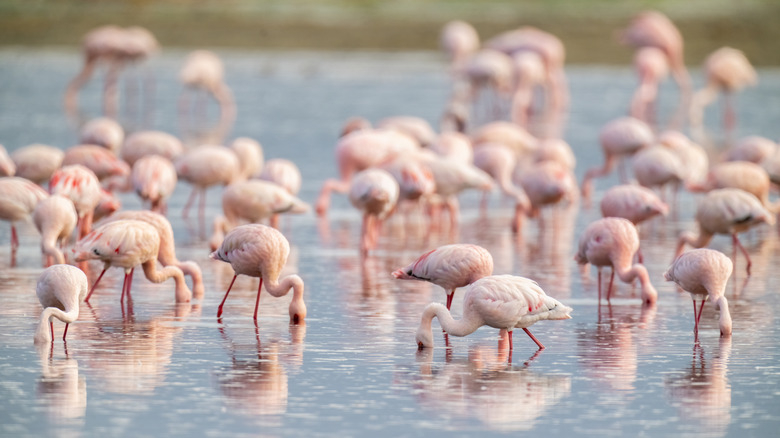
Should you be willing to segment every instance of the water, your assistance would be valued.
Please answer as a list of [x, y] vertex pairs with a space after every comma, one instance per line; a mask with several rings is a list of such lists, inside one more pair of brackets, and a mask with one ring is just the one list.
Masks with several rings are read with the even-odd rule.
[[[83, 304], [80, 320], [70, 327], [67, 346], [57, 339], [52, 352], [35, 349], [32, 339], [40, 310], [34, 292], [41, 261], [37, 234], [31, 225], [23, 226], [15, 267], [10, 267], [8, 226], [0, 227], [0, 431], [3, 436], [158, 436], [162, 435], [389, 436], [543, 433], [551, 435], [773, 436], [780, 425], [780, 324], [774, 316], [780, 305], [774, 286], [780, 278], [777, 231], [766, 227], [749, 233], [743, 240], [753, 259], [753, 275], [748, 282], [740, 255], [728, 293], [735, 328], [732, 340], [721, 340], [712, 307], [704, 309], [699, 344], [694, 343], [690, 297], [662, 280], [680, 230], [693, 228], [694, 196], [682, 194], [676, 214], [652, 222], [642, 230], [644, 258], [660, 297], [656, 307], [642, 310], [636, 289], [620, 282], [611, 306], [597, 304], [595, 271], [584, 272], [572, 261], [577, 238], [586, 225], [599, 216], [597, 209], [578, 205], [548, 217], [543, 231], [531, 220], [520, 239], [510, 233], [511, 206], [493, 196], [489, 218], [478, 214], [479, 194], [462, 195], [462, 225], [457, 236], [429, 232], [411, 223], [405, 235], [399, 222], [388, 223], [376, 253], [361, 261], [357, 250], [360, 219], [344, 197], [335, 197], [327, 221], [309, 215], [283, 218], [281, 227], [293, 247], [286, 272], [298, 272], [305, 280], [309, 315], [304, 326], [288, 326], [287, 299], [262, 298], [258, 328], [251, 322], [257, 279], [239, 278], [226, 304], [223, 325], [216, 321], [216, 309], [233, 274], [228, 265], [210, 260], [198, 224], [182, 221], [180, 212], [190, 188], [180, 183], [168, 213], [175, 230], [179, 258], [198, 261], [204, 272], [207, 293], [201, 302], [173, 305], [173, 284], [152, 285], [137, 272], [131, 303], [119, 306], [121, 270], [109, 270], [89, 306]], [[418, 115], [436, 123], [449, 91], [440, 57], [432, 53], [278, 53], [226, 52], [227, 79], [237, 98], [238, 119], [230, 137], [244, 135], [260, 140], [267, 158], [293, 158], [305, 177], [301, 197], [313, 203], [323, 179], [337, 175], [332, 151], [342, 122], [355, 114], [374, 120], [398, 114]], [[433, 351], [417, 352], [414, 337], [423, 306], [445, 298], [441, 289], [427, 284], [392, 280], [389, 273], [431, 248], [455, 241], [470, 241], [487, 247], [495, 258], [496, 272], [534, 277], [548, 293], [576, 309], [570, 321], [540, 322], [532, 330], [548, 348], [536, 355], [535, 346], [521, 331], [516, 334], [512, 366], [497, 357], [497, 330], [484, 327], [467, 338], [452, 338], [449, 350], [437, 334]], [[76, 143], [76, 131], [62, 112], [61, 97], [67, 81], [81, 66], [77, 51], [26, 51], [0, 50], [0, 140], [10, 150], [36, 141], [64, 148]], [[578, 177], [602, 159], [596, 140], [601, 125], [625, 112], [635, 80], [629, 68], [570, 67], [572, 108], [563, 133], [578, 155]], [[154, 127], [178, 134], [176, 70], [187, 53], [168, 51], [150, 65], [156, 79], [155, 110], [142, 113], [143, 104], [123, 103], [123, 121], [129, 130]], [[754, 134], [780, 138], [780, 71], [762, 70], [760, 86], [739, 95], [739, 136]], [[95, 81], [81, 94], [81, 108], [86, 118], [99, 115], [100, 83]], [[673, 84], [662, 90], [661, 113], [670, 114], [674, 103]], [[219, 188], [208, 192], [207, 219], [219, 214]], [[597, 181], [594, 204], [617, 176]], [[731, 254], [730, 239], [718, 236], [711, 246]], [[125, 209], [141, 207], [134, 194], [121, 195]], [[715, 107], [705, 117], [713, 129], [721, 115]], [[724, 142], [717, 128], [709, 133], [717, 148]], [[460, 316], [462, 307], [457, 297], [452, 310]], [[92, 264], [92, 280], [101, 266]]]

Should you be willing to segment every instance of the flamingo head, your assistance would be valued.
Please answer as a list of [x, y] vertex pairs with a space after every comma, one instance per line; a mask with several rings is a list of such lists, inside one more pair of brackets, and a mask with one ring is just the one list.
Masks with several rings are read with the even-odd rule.
[[432, 330], [430, 328], [426, 330], [424, 327], [420, 327], [417, 332], [416, 337], [416, 341], [419, 350], [426, 348], [433, 348], [434, 346]]

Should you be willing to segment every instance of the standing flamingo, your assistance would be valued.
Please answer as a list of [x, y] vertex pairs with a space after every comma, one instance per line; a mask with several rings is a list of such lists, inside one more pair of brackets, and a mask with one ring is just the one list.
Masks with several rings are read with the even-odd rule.
[[212, 95], [219, 105], [221, 113], [221, 125], [228, 126], [235, 120], [236, 108], [234, 98], [230, 89], [224, 81], [224, 66], [220, 58], [213, 52], [205, 50], [196, 50], [189, 54], [179, 73], [179, 80], [184, 86], [179, 99], [179, 108], [180, 118], [184, 115], [188, 105], [187, 89], [204, 91]]
[[647, 46], [639, 49], [636, 53], [634, 59], [634, 66], [640, 81], [639, 85], [632, 98], [630, 108], [630, 115], [651, 125], [655, 123], [655, 109], [657, 101], [658, 91], [660, 83], [668, 76], [669, 70], [669, 62], [665, 53], [660, 49], [656, 47]]
[[10, 155], [16, 166], [16, 176], [22, 177], [41, 185], [49, 180], [51, 176], [62, 164], [64, 156], [64, 151], [56, 147], [40, 144], [32, 144], [16, 150]]
[[635, 176], [639, 184], [645, 187], [652, 188], [658, 187], [663, 200], [665, 197], [665, 187], [671, 184], [673, 196], [675, 199], [680, 185], [686, 179], [687, 171], [685, 165], [680, 158], [675, 152], [664, 146], [660, 145], [654, 145], [643, 149], [636, 153], [632, 164], [632, 168]]
[[179, 261], [176, 255], [174, 232], [172, 226], [166, 217], [158, 213], [146, 210], [130, 211], [129, 210], [118, 212], [113, 214], [101, 222], [100, 225], [121, 220], [137, 220], [147, 223], [155, 228], [160, 238], [159, 250], [157, 254], [157, 259], [164, 267], [169, 266], [174, 266], [179, 268], [184, 274], [192, 277], [192, 291], [195, 298], [201, 298], [204, 293], [204, 287], [201, 270], [197, 263], [193, 261]]
[[7, 151], [3, 145], [0, 145], [0, 177], [9, 176], [14, 176], [16, 173], [16, 165], [13, 159], [8, 155]]
[[536, 282], [527, 278], [509, 275], [498, 275], [481, 278], [468, 286], [464, 295], [463, 308], [463, 316], [461, 320], [454, 320], [445, 306], [439, 303], [431, 303], [424, 309], [416, 336], [416, 341], [420, 349], [433, 347], [432, 321], [434, 317], [438, 318], [445, 333], [455, 336], [465, 336], [472, 333], [484, 325], [508, 331], [510, 356], [512, 349], [512, 333], [514, 328], [522, 328], [537, 345], [540, 350], [546, 348], [529, 332], [528, 327], [540, 320], [557, 320], [570, 319], [571, 308], [546, 295]]
[[705, 181], [699, 184], [691, 183], [687, 185], [688, 189], [694, 192], [701, 192], [723, 188], [735, 188], [740, 189], [753, 195], [769, 210], [775, 212], [779, 207], [770, 202], [769, 197], [771, 182], [769, 174], [764, 168], [757, 164], [751, 162], [741, 161], [733, 161], [720, 163], [712, 167], [708, 173]]
[[534, 95], [534, 88], [537, 86], [543, 86], [547, 76], [543, 59], [538, 53], [530, 51], [521, 51], [512, 56], [513, 73], [514, 83], [510, 114], [510, 120], [519, 125], [524, 127], [528, 127], [528, 119], [531, 113]]
[[217, 318], [221, 317], [224, 304], [237, 276], [241, 274], [260, 278], [254, 316], [254, 320], [256, 324], [261, 289], [265, 279], [267, 291], [274, 297], [280, 297], [286, 295], [292, 287], [293, 297], [289, 307], [290, 322], [294, 324], [303, 323], [307, 313], [304, 301], [304, 283], [300, 276], [294, 274], [279, 278], [282, 269], [287, 261], [290, 249], [288, 240], [276, 229], [260, 224], [246, 224], [238, 227], [229, 232], [218, 249], [210, 254], [211, 259], [229, 263], [234, 270], [235, 274], [218, 309]]
[[137, 131], [126, 138], [119, 152], [119, 156], [132, 167], [137, 160], [147, 155], [159, 155], [173, 161], [185, 152], [182, 143], [177, 137], [162, 131]]
[[651, 190], [645, 187], [634, 185], [626, 184], [612, 187], [604, 194], [600, 204], [601, 212], [604, 217], [621, 217], [626, 219], [636, 225], [658, 215], [667, 215], [669, 210], [668, 206]]
[[724, 126], [727, 133], [732, 133], [736, 123], [736, 116], [733, 99], [733, 94], [748, 86], [755, 85], [758, 81], [757, 73], [742, 51], [728, 47], [723, 47], [710, 54], [705, 61], [704, 67], [708, 85], [695, 93], [691, 102], [690, 110], [690, 121], [692, 129], [701, 129], [703, 124], [703, 114], [704, 108], [713, 102], [717, 96], [718, 92], [723, 92], [725, 97], [724, 120]]
[[632, 264], [633, 258], [639, 247], [639, 238], [636, 227], [629, 220], [615, 217], [607, 217], [595, 221], [586, 228], [579, 241], [579, 248], [575, 258], [578, 264], [584, 265], [589, 263], [595, 265], [598, 269], [598, 283], [599, 303], [601, 299], [601, 271], [604, 266], [612, 266], [612, 272], [606, 298], [609, 303], [615, 272], [625, 283], [631, 283], [638, 277], [641, 283], [641, 297], [644, 304], [651, 305], [657, 301], [657, 292], [651, 283], [647, 269], [641, 264]]
[[84, 272], [73, 266], [62, 264], [58, 264], [45, 269], [38, 278], [36, 289], [36, 294], [43, 308], [39, 325], [34, 337], [34, 343], [39, 344], [47, 344], [53, 342], [53, 325], [52, 318], [56, 318], [66, 324], [62, 339], [65, 341], [69, 324], [77, 320], [79, 315], [79, 304], [86, 297], [88, 286], [88, 280]]
[[89, 121], [80, 129], [80, 143], [96, 145], [106, 148], [116, 155], [122, 145], [125, 135], [123, 128], [118, 122], [111, 118], [107, 117], [99, 117]]
[[[668, 281], [673, 281], [683, 289], [691, 294], [695, 320], [694, 333], [698, 336], [698, 327], [705, 300], [709, 299], [715, 309], [721, 311], [719, 324], [721, 336], [730, 336], [732, 332], [732, 322], [729, 311], [728, 302], [725, 296], [725, 288], [733, 270], [733, 262], [721, 252], [711, 249], [701, 248], [686, 252], [677, 257], [672, 264], [664, 274], [664, 278]], [[701, 297], [700, 307], [697, 313], [696, 297]]]
[[213, 185], [226, 185], [241, 179], [240, 172], [241, 166], [235, 153], [226, 147], [213, 145], [204, 145], [196, 148], [179, 157], [175, 164], [178, 178], [191, 184], [193, 188], [190, 196], [183, 209], [182, 214], [184, 218], [188, 217], [189, 209], [196, 196], [200, 194], [199, 214], [201, 221], [205, 220], [205, 200], [206, 190]]
[[452, 244], [442, 246], [424, 254], [406, 267], [398, 269], [392, 273], [394, 278], [404, 280], [418, 280], [430, 282], [444, 288], [447, 295], [446, 309], [450, 309], [456, 288], [467, 286], [484, 277], [492, 275], [493, 269], [493, 257], [484, 247], [472, 244]]
[[715, 234], [730, 234], [736, 251], [738, 247], [747, 259], [746, 271], [750, 276], [751, 261], [747, 251], [740, 242], [737, 235], [761, 223], [774, 224], [775, 218], [761, 203], [754, 195], [739, 189], [731, 188], [711, 190], [699, 202], [696, 213], [695, 218], [699, 225], [699, 236], [689, 231], [683, 231], [679, 236], [675, 257], [681, 256], [686, 244], [698, 248], [702, 248], [710, 242]]
[[449, 59], [452, 73], [456, 73], [460, 68], [467, 58], [479, 49], [480, 41], [478, 33], [471, 24], [460, 20], [454, 20], [445, 24], [440, 35], [440, 46]]
[[146, 222], [135, 220], [119, 220], [101, 225], [77, 242], [73, 250], [77, 262], [97, 259], [104, 262], [104, 268], [90, 290], [85, 300], [88, 302], [98, 283], [108, 268], [116, 266], [124, 269], [125, 275], [120, 302], [124, 300], [125, 294], [130, 295], [133, 272], [136, 266], [142, 265], [146, 278], [155, 283], [160, 283], [172, 277], [176, 280], [175, 297], [177, 303], [191, 301], [192, 293], [185, 281], [182, 270], [175, 266], [165, 266], [162, 270], [158, 270], [157, 265], [160, 243], [160, 235], [154, 227]]
[[378, 129], [386, 129], [395, 130], [409, 136], [417, 141], [420, 147], [427, 148], [436, 140], [436, 134], [428, 121], [420, 117], [412, 116], [391, 116], [380, 120], [377, 124]]
[[[491, 176], [503, 193], [514, 200], [516, 205], [516, 214], [515, 221], [519, 220], [518, 216], [524, 211], [529, 211], [531, 207], [530, 201], [526, 193], [522, 187], [514, 184], [512, 177], [518, 162], [516, 154], [508, 147], [500, 143], [482, 143], [479, 147], [474, 150], [473, 157], [474, 165]], [[483, 195], [482, 208], [486, 210], [487, 204], [487, 196], [489, 192], [485, 191]]]
[[130, 168], [127, 163], [120, 159], [111, 151], [101, 146], [89, 144], [84, 144], [71, 147], [66, 150], [63, 158], [62, 165], [64, 166], [80, 164], [93, 171], [96, 177], [102, 182], [110, 178], [118, 178], [120, 181], [125, 180], [130, 173]]
[[177, 181], [176, 169], [171, 161], [163, 156], [155, 155], [148, 155], [139, 159], [133, 164], [131, 176], [131, 182], [134, 189], [141, 199], [150, 203], [150, 210], [165, 214], [167, 211], [167, 200], [173, 194]]
[[60, 168], [52, 174], [49, 184], [49, 192], [52, 194], [61, 194], [67, 197], [74, 203], [79, 219], [79, 237], [85, 236], [91, 229], [94, 216], [94, 211], [100, 202], [102, 194], [99, 182], [94, 172], [81, 165], [71, 165]]
[[776, 155], [779, 145], [770, 139], [757, 135], [753, 135], [742, 138], [732, 147], [725, 152], [724, 157], [724, 161], [747, 161], [760, 164], [765, 160]]
[[64, 243], [68, 241], [77, 223], [78, 217], [74, 204], [71, 200], [61, 195], [53, 195], [38, 202], [33, 212], [33, 220], [41, 236], [41, 251], [46, 257], [46, 266], [65, 263], [65, 259], [61, 249]]
[[360, 210], [363, 214], [361, 237], [361, 252], [365, 253], [370, 250], [376, 248], [381, 221], [393, 211], [398, 200], [400, 188], [398, 184], [391, 174], [381, 169], [367, 169], [355, 175], [351, 183], [349, 194], [349, 199], [353, 206]]
[[26, 179], [17, 177], [2, 177], [0, 180], [0, 219], [11, 222], [11, 249], [13, 254], [19, 246], [19, 240], [15, 224], [16, 222], [28, 220], [33, 212], [38, 201], [44, 199], [49, 196], [41, 187]]

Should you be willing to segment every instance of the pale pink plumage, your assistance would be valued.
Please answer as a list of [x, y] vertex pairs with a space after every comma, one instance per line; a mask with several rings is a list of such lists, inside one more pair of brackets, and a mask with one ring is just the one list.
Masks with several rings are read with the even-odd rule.
[[753, 195], [768, 209], [775, 212], [779, 207], [771, 204], [769, 200], [769, 194], [771, 183], [769, 175], [766, 170], [759, 165], [751, 162], [741, 161], [728, 162], [720, 163], [712, 167], [709, 172], [705, 181], [700, 184], [687, 184], [688, 189], [695, 192], [700, 192], [724, 188], [735, 188], [740, 189]]
[[95, 207], [100, 203], [102, 194], [99, 182], [94, 172], [81, 165], [71, 165], [62, 167], [52, 174], [49, 184], [49, 191], [52, 195], [57, 194], [61, 194], [67, 197], [74, 203], [79, 219], [79, 237], [83, 237], [91, 230]]
[[660, 49], [656, 47], [645, 46], [637, 50], [634, 59], [634, 66], [639, 78], [639, 84], [631, 100], [630, 111], [631, 116], [644, 121], [650, 124], [654, 124], [655, 120], [655, 109], [658, 98], [658, 90], [661, 82], [668, 76], [669, 70], [669, 61], [665, 53]]
[[[579, 197], [575, 174], [571, 170], [555, 161], [543, 161], [515, 174], [516, 179], [528, 197], [530, 208], [523, 213], [529, 216], [538, 217], [541, 208], [553, 205], [563, 201], [573, 202]], [[520, 222], [517, 222], [513, 229], [519, 232]]]
[[14, 176], [16, 172], [16, 164], [8, 154], [7, 151], [3, 145], [0, 145], [0, 177], [9, 176]]
[[472, 244], [452, 244], [442, 246], [424, 254], [406, 267], [398, 269], [392, 273], [394, 278], [404, 280], [417, 280], [430, 282], [444, 288], [447, 296], [447, 303], [446, 308], [450, 310], [455, 289], [466, 286], [482, 278], [493, 274], [493, 257], [484, 247]]
[[239, 161], [241, 179], [257, 178], [264, 168], [264, 156], [261, 144], [255, 140], [247, 137], [240, 137], [233, 140], [229, 147], [236, 155]]
[[[719, 251], [703, 248], [689, 251], [681, 254], [675, 260], [664, 274], [664, 278], [668, 281], [673, 281], [684, 290], [690, 293], [693, 301], [695, 323], [693, 332], [698, 336], [698, 327], [705, 300], [709, 299], [715, 309], [721, 311], [719, 324], [721, 336], [730, 336], [732, 332], [732, 323], [728, 306], [728, 302], [725, 296], [725, 288], [733, 270], [733, 264], [731, 260]], [[700, 309], [696, 310], [696, 297], [701, 297]]]
[[452, 70], [457, 70], [460, 66], [468, 57], [479, 49], [480, 42], [479, 35], [472, 25], [466, 22], [458, 20], [454, 20], [445, 24], [440, 35], [440, 46], [449, 59]]
[[79, 304], [86, 297], [88, 286], [88, 280], [84, 272], [74, 266], [59, 264], [45, 269], [39, 276], [36, 286], [36, 294], [43, 309], [34, 338], [36, 344], [47, 344], [53, 342], [53, 327], [52, 318], [56, 318], [66, 324], [62, 339], [65, 341], [69, 324], [77, 320], [79, 315]]
[[632, 264], [634, 256], [639, 248], [639, 238], [636, 227], [629, 220], [615, 217], [607, 217], [595, 221], [588, 226], [580, 237], [578, 251], [574, 258], [580, 265], [592, 264], [598, 268], [599, 290], [599, 302], [601, 298], [601, 269], [606, 266], [612, 267], [612, 274], [607, 292], [607, 302], [610, 298], [613, 278], [616, 273], [623, 282], [629, 283], [639, 278], [641, 285], [641, 297], [644, 304], [651, 305], [657, 301], [657, 292], [651, 283], [647, 269], [642, 264]]
[[234, 270], [235, 274], [218, 309], [217, 318], [221, 317], [224, 304], [235, 280], [238, 275], [246, 275], [260, 278], [254, 316], [254, 320], [256, 324], [261, 289], [265, 281], [266, 289], [273, 297], [280, 297], [287, 294], [292, 287], [293, 297], [289, 307], [290, 322], [297, 324], [303, 322], [307, 314], [306, 307], [304, 301], [304, 283], [300, 276], [294, 274], [279, 278], [290, 251], [289, 242], [278, 230], [261, 224], [246, 224], [238, 227], [229, 232], [218, 249], [210, 254], [211, 259], [229, 263]]
[[434, 317], [438, 318], [442, 328], [447, 334], [455, 336], [465, 336], [472, 333], [482, 326], [486, 325], [509, 332], [510, 358], [512, 349], [512, 333], [515, 328], [522, 328], [541, 349], [546, 348], [527, 330], [531, 325], [541, 320], [557, 320], [570, 319], [571, 308], [564, 305], [555, 299], [546, 295], [536, 282], [527, 278], [509, 275], [484, 276], [467, 287], [463, 302], [463, 316], [461, 320], [454, 320], [445, 306], [439, 303], [431, 303], [424, 309], [416, 336], [419, 349], [433, 347], [432, 321]]
[[61, 195], [53, 195], [39, 201], [34, 209], [32, 217], [36, 227], [41, 235], [41, 250], [46, 258], [46, 266], [66, 263], [65, 258], [61, 250], [62, 246], [68, 241], [78, 221], [77, 213], [73, 201]]
[[363, 218], [361, 232], [361, 252], [365, 252], [376, 248], [381, 221], [387, 217], [394, 209], [397, 203], [400, 189], [397, 182], [390, 173], [381, 169], [367, 169], [356, 174], [352, 180], [349, 191], [349, 199], [353, 206], [361, 211]]
[[686, 177], [687, 171], [684, 164], [678, 155], [668, 148], [660, 145], [654, 145], [649, 147], [644, 148], [635, 154], [632, 163], [632, 169], [637, 180], [640, 185], [650, 188], [658, 188], [661, 192], [663, 196], [665, 186], [671, 185], [674, 194]]
[[120, 150], [119, 156], [132, 167], [137, 160], [147, 155], [159, 155], [174, 161], [185, 152], [182, 143], [177, 137], [162, 131], [138, 131], [127, 137]]
[[770, 139], [761, 136], [753, 135], [741, 139], [732, 147], [727, 150], [724, 154], [724, 161], [746, 161], [758, 164], [762, 164], [763, 161], [772, 157], [777, 153], [778, 145]]
[[520, 161], [537, 150], [539, 146], [539, 141], [521, 126], [511, 122], [503, 121], [496, 121], [480, 126], [471, 136], [475, 151], [481, 144], [488, 143], [500, 143], [510, 148], [517, 156]]
[[207, 188], [214, 185], [226, 185], [241, 179], [240, 174], [241, 165], [237, 156], [231, 149], [222, 146], [210, 145], [203, 145], [191, 150], [179, 157], [175, 163], [175, 167], [179, 179], [187, 182], [193, 186], [192, 192], [182, 211], [183, 217], [187, 218], [190, 206], [194, 201], [196, 195], [200, 194], [200, 203], [199, 208], [201, 221], [205, 218], [205, 196]]
[[296, 196], [300, 190], [302, 182], [302, 177], [299, 169], [292, 161], [281, 158], [277, 158], [266, 161], [259, 176], [259, 179], [272, 182], [286, 189], [292, 195]]
[[77, 263], [93, 259], [101, 260], [104, 264], [104, 268], [100, 275], [93, 285], [85, 300], [88, 301], [106, 270], [113, 266], [124, 268], [125, 275], [120, 302], [124, 299], [125, 294], [130, 294], [133, 272], [136, 266], [142, 265], [146, 278], [155, 283], [160, 283], [172, 277], [175, 281], [175, 297], [177, 303], [190, 301], [192, 294], [185, 281], [182, 270], [175, 266], [166, 266], [158, 271], [157, 261], [160, 245], [160, 235], [155, 227], [146, 222], [135, 220], [119, 220], [102, 224], [77, 242], [73, 250]]
[[17, 149], [10, 155], [16, 166], [16, 176], [23, 177], [40, 185], [50, 180], [52, 174], [62, 165], [64, 155], [64, 151], [56, 147], [40, 144], [33, 144]]
[[431, 145], [429, 149], [439, 155], [447, 158], [466, 163], [473, 163], [473, 150], [470, 138], [459, 132], [443, 132], [438, 135], [436, 139]]
[[114, 153], [118, 152], [124, 140], [125, 136], [124, 130], [118, 122], [111, 118], [105, 117], [99, 117], [89, 121], [81, 128], [80, 135], [80, 143], [85, 144], [97, 145], [107, 149]]
[[389, 129], [398, 131], [409, 136], [417, 141], [420, 147], [428, 147], [435, 141], [436, 134], [428, 121], [420, 117], [410, 116], [392, 116], [380, 120], [377, 124], [377, 128], [382, 129]]
[[611, 188], [605, 193], [600, 204], [601, 212], [604, 217], [621, 217], [627, 219], [631, 222], [636, 225], [658, 215], [667, 215], [669, 210], [668, 206], [651, 190], [645, 187], [634, 185], [619, 185]]
[[38, 202], [39, 201], [48, 197], [48, 194], [39, 186], [28, 180], [18, 177], [0, 177], [0, 219], [11, 222], [11, 249], [13, 254], [19, 246], [19, 240], [15, 225], [16, 222], [29, 220]]
[[167, 211], [167, 200], [173, 194], [178, 179], [174, 165], [169, 159], [158, 155], [146, 155], [136, 161], [132, 168], [132, 172], [130, 176], [131, 182], [135, 191], [143, 201], [150, 203], [150, 210], [165, 214]]
[[513, 77], [514, 82], [510, 113], [510, 120], [523, 127], [527, 127], [532, 108], [534, 97], [534, 91], [537, 86], [544, 86], [547, 76], [544, 63], [542, 58], [538, 53], [530, 51], [522, 51], [512, 55]]
[[213, 52], [205, 50], [196, 50], [189, 54], [179, 72], [179, 79], [184, 87], [179, 99], [179, 112], [182, 116], [189, 105], [187, 101], [188, 97], [188, 90], [201, 90], [213, 96], [220, 106], [221, 114], [221, 119], [232, 122], [235, 118], [236, 108], [234, 98], [230, 89], [226, 84], [224, 78], [224, 66], [220, 58]]
[[79, 164], [93, 171], [98, 179], [102, 181], [112, 177], [126, 178], [130, 173], [130, 168], [127, 163], [120, 159], [112, 151], [101, 146], [89, 144], [83, 144], [68, 148], [65, 152], [62, 163], [63, 166], [74, 165]]

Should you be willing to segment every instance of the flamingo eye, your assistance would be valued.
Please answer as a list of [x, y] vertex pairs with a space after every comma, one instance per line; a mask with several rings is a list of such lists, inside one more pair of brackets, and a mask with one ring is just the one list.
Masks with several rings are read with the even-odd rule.
[[97, 248], [93, 248], [93, 253], [96, 255], [100, 255], [99, 250]]

